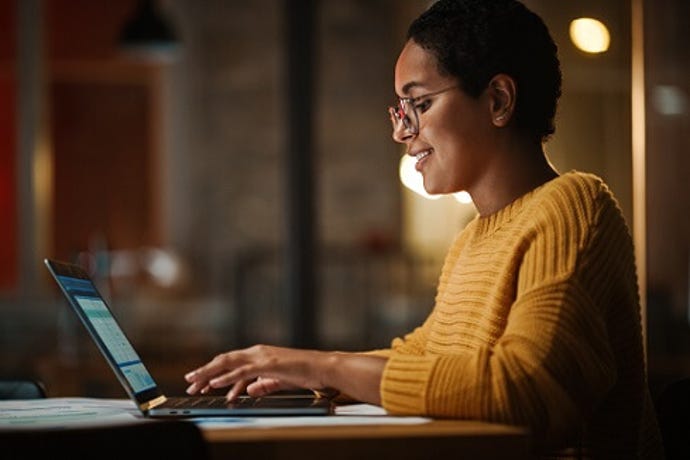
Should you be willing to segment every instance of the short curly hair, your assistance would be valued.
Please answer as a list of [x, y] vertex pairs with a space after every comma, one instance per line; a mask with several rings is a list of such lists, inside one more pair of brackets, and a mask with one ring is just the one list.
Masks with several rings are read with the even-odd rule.
[[441, 74], [457, 78], [463, 90], [472, 97], [478, 97], [487, 86], [492, 77], [500, 73], [508, 74], [516, 80], [517, 95], [514, 119], [519, 129], [532, 138], [545, 142], [555, 131], [554, 121], [558, 99], [561, 94], [562, 79], [557, 47], [542, 19], [518, 0], [438, 0], [412, 22], [406, 37], [430, 52], [436, 57]]

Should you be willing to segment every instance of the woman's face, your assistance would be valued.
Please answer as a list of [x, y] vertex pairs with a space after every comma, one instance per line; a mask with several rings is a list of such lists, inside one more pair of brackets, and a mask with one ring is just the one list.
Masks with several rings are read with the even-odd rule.
[[[472, 193], [473, 186], [485, 172], [491, 159], [487, 157], [487, 147], [492, 135], [490, 105], [485, 91], [476, 99], [469, 96], [458, 87], [433, 96], [419, 98], [415, 103], [419, 124], [418, 133], [414, 134], [400, 123], [394, 130], [393, 139], [406, 145], [407, 154], [417, 158], [416, 169], [422, 174], [425, 190], [431, 194], [453, 193], [464, 190]], [[436, 59], [431, 53], [409, 40], [398, 58], [395, 70], [395, 90], [400, 97], [416, 98], [457, 85], [456, 79], [439, 74]]]

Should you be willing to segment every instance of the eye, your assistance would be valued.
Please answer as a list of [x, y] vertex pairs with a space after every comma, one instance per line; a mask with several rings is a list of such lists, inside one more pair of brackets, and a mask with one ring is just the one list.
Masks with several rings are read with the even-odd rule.
[[419, 113], [424, 113], [429, 108], [431, 104], [431, 100], [427, 98], [417, 101], [415, 102], [414, 107]]

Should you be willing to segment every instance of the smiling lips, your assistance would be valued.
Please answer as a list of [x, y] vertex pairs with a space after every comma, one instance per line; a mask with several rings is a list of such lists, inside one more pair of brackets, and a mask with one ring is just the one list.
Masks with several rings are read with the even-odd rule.
[[416, 170], [421, 172], [421, 168], [423, 160], [428, 156], [431, 154], [431, 150], [425, 150], [417, 153], [413, 155], [415, 157], [416, 161], [415, 168]]

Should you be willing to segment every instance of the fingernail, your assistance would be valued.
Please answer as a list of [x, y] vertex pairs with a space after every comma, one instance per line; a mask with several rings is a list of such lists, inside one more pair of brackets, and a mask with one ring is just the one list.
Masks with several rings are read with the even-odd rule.
[[193, 378], [196, 373], [196, 371], [193, 371], [188, 373], [183, 377], [187, 380], [189, 380]]
[[191, 384], [186, 390], [186, 393], [189, 394], [193, 394], [194, 390], [195, 384]]

